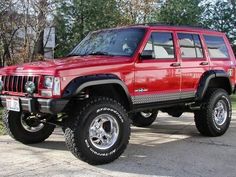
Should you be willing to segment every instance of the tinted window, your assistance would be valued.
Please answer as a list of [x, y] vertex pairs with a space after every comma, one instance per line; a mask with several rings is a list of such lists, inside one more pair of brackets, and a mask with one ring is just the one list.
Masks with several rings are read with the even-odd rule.
[[223, 37], [215, 36], [210, 36], [204, 35], [205, 40], [208, 48], [209, 53], [211, 58], [218, 58], [225, 59], [229, 58], [229, 56], [227, 48], [225, 43]]
[[199, 36], [200, 35], [193, 34], [189, 34], [179, 33], [178, 36], [179, 41], [181, 50], [181, 54], [182, 58], [203, 58], [203, 51]]
[[172, 33], [166, 32], [155, 32], [153, 33], [152, 33], [151, 37], [146, 45], [145, 49], [144, 50], [148, 51], [152, 50], [154, 54], [155, 59], [171, 59], [175, 58], [174, 46]]

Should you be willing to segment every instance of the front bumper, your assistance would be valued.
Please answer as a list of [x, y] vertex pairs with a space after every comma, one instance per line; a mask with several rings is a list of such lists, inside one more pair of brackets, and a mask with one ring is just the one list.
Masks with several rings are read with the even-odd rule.
[[[56, 114], [62, 112], [66, 106], [69, 101], [70, 100], [62, 99], [50, 99], [32, 98], [22, 97], [18, 97], [19, 99], [20, 105], [20, 109], [24, 111], [27, 111], [35, 113], [43, 113]], [[5, 107], [6, 107], [6, 98], [11, 96], [0, 95], [0, 101], [2, 106]]]

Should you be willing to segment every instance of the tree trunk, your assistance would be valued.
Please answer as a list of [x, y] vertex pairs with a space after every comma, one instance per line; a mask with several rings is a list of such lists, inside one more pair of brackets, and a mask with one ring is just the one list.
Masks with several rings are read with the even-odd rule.
[[37, 42], [35, 50], [35, 55], [44, 55], [44, 30], [42, 30], [39, 35], [39, 37], [37, 41], [36, 40], [36, 44]]
[[5, 62], [7, 61], [11, 61], [11, 57], [8, 45], [6, 44], [5, 43], [3, 47], [4, 49], [3, 59], [2, 62], [2, 66], [5, 66]]
[[[36, 40], [35, 48], [33, 54], [33, 58], [31, 59], [33, 59], [38, 55], [42, 55], [43, 57], [44, 53], [44, 29], [39, 29], [39, 34], [37, 42]], [[47, 7], [47, 0], [40, 0], [39, 3], [40, 8], [39, 9], [40, 11], [38, 17], [38, 22], [40, 25], [44, 23], [45, 23], [46, 19], [45, 14], [45, 12], [44, 12]]]
[[80, 36], [82, 40], [84, 37], [84, 7], [85, 9], [84, 5], [84, 1], [82, 0], [81, 1], [81, 18], [80, 16], [81, 23], [81, 25]]

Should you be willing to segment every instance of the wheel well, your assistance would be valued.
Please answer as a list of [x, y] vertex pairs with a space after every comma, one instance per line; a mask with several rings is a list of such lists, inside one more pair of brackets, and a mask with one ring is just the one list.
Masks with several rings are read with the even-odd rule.
[[103, 84], [101, 85], [96, 85], [87, 87], [82, 90], [83, 91], [88, 92], [90, 96], [105, 96], [111, 98], [112, 98], [118, 101], [124, 106], [127, 111], [131, 110], [130, 100], [129, 100], [128, 96], [122, 87], [118, 84]]
[[212, 78], [209, 83], [208, 85], [208, 89], [211, 88], [221, 88], [227, 91], [230, 96], [232, 94], [232, 90], [229, 80], [223, 77], [215, 77], [217, 78]]

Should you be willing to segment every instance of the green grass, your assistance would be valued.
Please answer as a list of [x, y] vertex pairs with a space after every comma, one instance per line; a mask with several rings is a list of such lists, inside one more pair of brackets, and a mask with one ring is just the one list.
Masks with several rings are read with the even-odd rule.
[[236, 110], [236, 94], [233, 94], [231, 97], [233, 110]]

